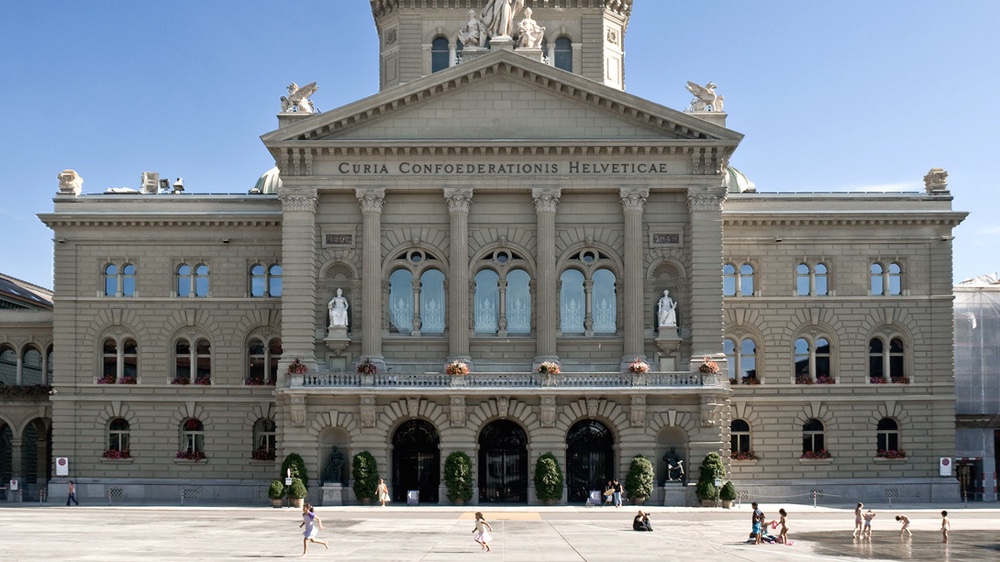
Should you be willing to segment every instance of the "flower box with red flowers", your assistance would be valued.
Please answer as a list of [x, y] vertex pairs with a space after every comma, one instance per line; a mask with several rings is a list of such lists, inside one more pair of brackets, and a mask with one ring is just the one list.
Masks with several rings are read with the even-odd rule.
[[378, 373], [378, 368], [376, 364], [369, 359], [366, 359], [357, 364], [356, 369], [358, 373], [368, 375], [373, 375]]
[[810, 385], [815, 382], [808, 376], [804, 375], [797, 375], [795, 379], [795, 384], [802, 385]]
[[650, 368], [648, 364], [640, 360], [636, 360], [629, 365], [628, 370], [630, 373], [637, 374], [644, 374], [649, 372]]
[[876, 458], [893, 459], [905, 459], [906, 455], [905, 451], [901, 450], [885, 450], [879, 449], [876, 454]]
[[824, 449], [821, 449], [816, 451], [808, 451], [804, 452], [800, 458], [809, 460], [824, 459], [829, 459], [833, 457], [830, 452]]
[[304, 374], [308, 372], [307, 366], [301, 362], [300, 358], [295, 358], [292, 363], [289, 364], [287, 372], [290, 374]]
[[133, 376], [124, 376], [119, 382], [119, 384], [128, 385], [133, 385], [137, 384], [137, 378]]
[[190, 379], [186, 377], [175, 377], [171, 382], [172, 385], [189, 385], [190, 383]]
[[122, 459], [130, 459], [130, 451], [126, 449], [120, 451], [115, 449], [109, 449], [104, 452], [102, 458], [115, 460]]
[[272, 449], [259, 448], [252, 453], [252, 459], [260, 461], [272, 461], [276, 459], [276, 452]]
[[870, 378], [870, 383], [873, 384], [886, 384], [889, 382], [883, 377], [873, 376], [871, 377]]
[[818, 376], [815, 381], [816, 384], [835, 384], [835, 378], [828, 376]]
[[202, 460], [207, 458], [204, 452], [198, 451], [179, 451], [176, 456], [177, 459], [186, 460]]
[[736, 451], [731, 453], [731, 459], [735, 461], [747, 461], [758, 460], [758, 457], [751, 451]]
[[466, 363], [459, 361], [453, 361], [446, 366], [445, 372], [450, 375], [467, 375], [470, 371], [468, 366]]
[[545, 361], [540, 363], [538, 367], [538, 372], [542, 374], [552, 375], [560, 373], [560, 367], [557, 363], [549, 361]]
[[720, 368], [716, 362], [712, 360], [707, 357], [705, 357], [702, 364], [698, 368], [699, 372], [703, 374], [717, 374], [720, 372]]
[[906, 377], [900, 376], [902, 377], [892, 377], [891, 382], [894, 384], [909, 384], [910, 380]]
[[115, 376], [115, 375], [108, 374], [98, 379], [97, 384], [114, 384], [117, 382]]
[[760, 385], [761, 383], [759, 379], [755, 376], [749, 376], [745, 377], [742, 377], [740, 383], [744, 385]]
[[198, 376], [195, 381], [194, 384], [199, 385], [207, 385], [211, 384], [211, 382], [210, 377], [206, 376]]

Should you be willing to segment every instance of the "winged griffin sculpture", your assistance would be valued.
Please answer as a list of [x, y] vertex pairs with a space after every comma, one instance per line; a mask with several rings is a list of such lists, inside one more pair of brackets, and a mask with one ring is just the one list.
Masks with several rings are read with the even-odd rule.
[[715, 91], [716, 85], [711, 81], [704, 87], [688, 80], [686, 89], [695, 96], [688, 107], [685, 111], [689, 113], [694, 112], [702, 112], [706, 111], [713, 112], [723, 112], [724, 97], [716, 94]]
[[308, 98], [318, 90], [316, 82], [312, 82], [300, 88], [296, 83], [292, 82], [288, 87], [288, 96], [281, 96], [282, 113], [315, 113], [316, 109], [312, 102]]

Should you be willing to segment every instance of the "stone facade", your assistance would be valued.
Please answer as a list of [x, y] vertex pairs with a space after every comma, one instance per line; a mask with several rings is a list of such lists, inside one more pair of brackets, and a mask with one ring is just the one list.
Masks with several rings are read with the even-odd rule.
[[[743, 135], [725, 128], [725, 114], [686, 114], [627, 94], [621, 74], [604, 71], [618, 55], [632, 2], [589, 1], [535, 9], [539, 23], [572, 39], [574, 74], [554, 67], [556, 56], [540, 60], [502, 45], [435, 69], [427, 46], [440, 36], [450, 41], [468, 16], [450, 3], [371, 2], [381, 42], [382, 92], [370, 98], [318, 115], [281, 115], [278, 129], [261, 137], [282, 173], [278, 194], [224, 195], [57, 195], [54, 212], [41, 215], [57, 237], [53, 335], [57, 373], [52, 409], [53, 456], [68, 457], [82, 497], [253, 499], [261, 497], [285, 454], [300, 453], [315, 483], [333, 445], [348, 456], [371, 451], [398, 502], [415, 488], [423, 501], [447, 502], [439, 468], [451, 451], [471, 454], [477, 479], [472, 502], [535, 502], [532, 468], [540, 455], [552, 451], [568, 477], [563, 501], [579, 502], [608, 478], [623, 478], [635, 454], [653, 459], [659, 484], [666, 477], [665, 452], [675, 447], [693, 475], [707, 452], [723, 454], [737, 487], [760, 497], [795, 497], [815, 489], [849, 498], [882, 498], [890, 488], [902, 498], [930, 501], [955, 495], [954, 481], [937, 477], [937, 460], [955, 448], [950, 235], [965, 214], [953, 212], [947, 188], [916, 194], [766, 194], [727, 189], [728, 161]], [[350, 304], [347, 334], [328, 330], [327, 303], [339, 288]], [[135, 265], [134, 292], [107, 291], [107, 264]], [[693, 503], [693, 487], [670, 481], [653, 492], [656, 503]], [[677, 302], [677, 328], [658, 327], [655, 307], [665, 289]], [[128, 425], [129, 458], [105, 458], [118, 428]], [[136, 374], [134, 384], [100, 384], [110, 362]], [[114, 356], [103, 346], [135, 340], [137, 352]], [[884, 290], [874, 291], [873, 263], [885, 265]], [[885, 341], [884, 365], [872, 357], [871, 340]], [[466, 363], [468, 375], [445, 374], [452, 360]], [[699, 371], [707, 357], [721, 365], [719, 374]], [[559, 364], [558, 374], [539, 373], [543, 361]], [[246, 383], [277, 374], [276, 387]], [[636, 360], [650, 365], [649, 373], [629, 372]], [[349, 482], [348, 468], [324, 483]]]

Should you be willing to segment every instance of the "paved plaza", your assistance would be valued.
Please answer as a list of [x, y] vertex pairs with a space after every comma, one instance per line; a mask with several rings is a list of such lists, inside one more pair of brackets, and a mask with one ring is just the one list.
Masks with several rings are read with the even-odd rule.
[[[872, 560], [996, 560], [1000, 554], [1000, 509], [980, 508], [987, 504], [927, 506], [870, 506], [877, 512], [872, 542], [852, 540], [853, 506], [827, 507], [787, 504], [762, 504], [769, 521], [781, 506], [788, 510], [791, 545], [753, 545], [743, 543], [750, 531], [750, 506], [745, 504], [730, 510], [716, 509], [649, 507], [655, 532], [635, 533], [629, 526], [637, 508], [527, 507], [441, 507], [433, 506], [317, 507], [325, 527], [319, 538], [330, 541], [330, 550], [311, 544], [308, 555], [311, 559], [349, 561], [450, 561], [484, 559], [509, 562], [713, 560], [785, 561], [865, 559]], [[92, 505], [73, 506], [26, 504], [0, 508], [0, 527], [3, 543], [0, 560], [166, 561], [288, 559], [301, 555], [300, 512], [290, 508], [199, 506], [122, 506]], [[474, 512], [480, 508], [495, 528], [492, 553], [483, 553], [472, 539]], [[939, 524], [941, 508], [947, 508], [954, 527], [949, 545], [941, 544]], [[912, 521], [913, 538], [899, 539], [896, 514], [906, 514]]]

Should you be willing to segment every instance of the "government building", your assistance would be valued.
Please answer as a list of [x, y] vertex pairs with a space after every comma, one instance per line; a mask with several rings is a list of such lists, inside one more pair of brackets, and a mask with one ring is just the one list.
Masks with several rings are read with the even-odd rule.
[[[81, 500], [263, 502], [286, 454], [297, 453], [306, 461], [313, 504], [354, 504], [350, 459], [371, 452], [396, 502], [448, 503], [441, 470], [450, 452], [465, 452], [473, 459], [474, 503], [536, 504], [533, 470], [540, 455], [554, 454], [566, 479], [562, 503], [582, 505], [607, 479], [623, 479], [636, 454], [652, 460], [657, 480], [651, 504], [694, 505], [697, 466], [709, 452], [718, 452], [742, 497], [805, 502], [816, 493], [836, 501], [954, 501], [960, 494], [949, 464], [956, 447], [951, 231], [966, 215], [953, 209], [944, 169], [930, 169], [920, 193], [778, 193], [759, 190], [729, 163], [744, 135], [727, 128], [723, 100], [712, 85], [689, 84], [691, 107], [672, 109], [624, 92], [624, 42], [633, 0], [370, 0], [379, 46], [380, 92], [319, 114], [307, 99], [316, 86], [290, 85], [274, 130], [261, 136], [276, 165], [248, 193], [194, 194], [147, 171], [136, 189], [86, 192], [74, 171], [62, 172], [52, 209], [38, 215], [54, 234], [55, 291], [30, 311], [0, 317], [0, 380], [10, 387], [52, 389], [2, 397], [0, 477], [61, 498], [73, 479]], [[667, 459], [684, 461], [685, 476], [667, 470]]]

